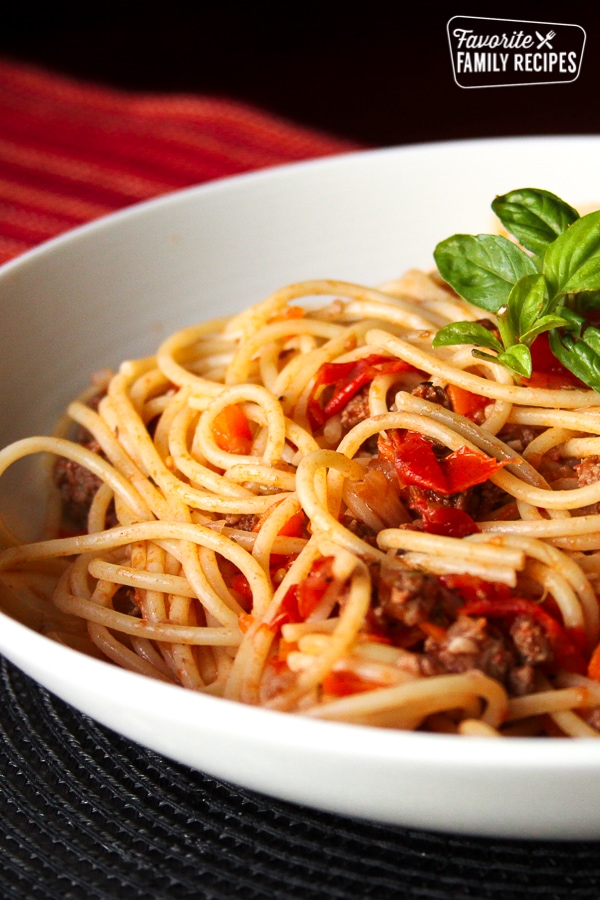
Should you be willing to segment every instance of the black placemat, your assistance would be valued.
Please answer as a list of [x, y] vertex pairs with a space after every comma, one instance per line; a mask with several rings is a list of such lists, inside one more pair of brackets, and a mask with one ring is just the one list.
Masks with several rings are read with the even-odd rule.
[[592, 842], [568, 843], [479, 840], [383, 826], [323, 813], [276, 801], [226, 784], [164, 758], [105, 729], [45, 691], [5, 660], [0, 665], [0, 897], [24, 900], [94, 898], [214, 898], [220, 900], [275, 898], [436, 898], [537, 898], [600, 898], [600, 844]]

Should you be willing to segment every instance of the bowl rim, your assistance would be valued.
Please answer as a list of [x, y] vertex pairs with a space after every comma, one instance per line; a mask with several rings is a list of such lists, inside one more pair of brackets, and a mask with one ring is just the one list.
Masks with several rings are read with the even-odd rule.
[[458, 151], [486, 147], [500, 147], [559, 144], [600, 143], [600, 132], [596, 134], [563, 134], [555, 135], [503, 136], [430, 141], [411, 144], [349, 150], [308, 159], [283, 163], [213, 179], [200, 183], [174, 189], [160, 195], [132, 203], [124, 207], [103, 214], [54, 236], [0, 264], [0, 277], [58, 249], [63, 245], [104, 230], [118, 223], [149, 214], [162, 208], [185, 202], [199, 195], [218, 193], [236, 189], [238, 184], [251, 184], [286, 177], [291, 173], [357, 164], [367, 164], [370, 159], [397, 156], [411, 156], [450, 150]]
[[[232, 737], [243, 733], [257, 740], [297, 748], [300, 740], [306, 750], [318, 750], [357, 759], [400, 764], [417, 760], [422, 764], [429, 762], [448, 770], [466, 769], [476, 771], [525, 769], [533, 773], [540, 771], [559, 773], [577, 766], [579, 773], [600, 768], [600, 745], [595, 738], [558, 739], [528, 737], [500, 740], [479, 736], [463, 736], [388, 729], [320, 719], [272, 710], [193, 691], [174, 684], [157, 681], [57, 643], [12, 618], [4, 612], [0, 612], [3, 633], [2, 644], [14, 636], [19, 642], [19, 652], [1, 650], [4, 656], [41, 684], [48, 685], [31, 672], [40, 666], [58, 674], [61, 680], [73, 673], [90, 685], [102, 684], [101, 695], [126, 696], [128, 705], [145, 711], [160, 702], [162, 718], [179, 721], [185, 712], [187, 721], [210, 722], [213, 728]], [[51, 686], [47, 689], [60, 696], [60, 691]]]
[[[91, 681], [113, 682], [140, 702], [149, 703], [148, 692], [164, 696], [166, 715], [176, 719], [182, 706], [207, 710], [220, 729], [231, 733], [265, 731], [271, 741], [297, 746], [298, 739], [315, 749], [374, 760], [430, 760], [449, 769], [499, 770], [524, 769], [530, 771], [559, 772], [576, 768], [587, 771], [600, 769], [600, 745], [594, 738], [560, 739], [521, 738], [501, 742], [473, 735], [468, 740], [455, 735], [429, 734], [313, 719], [301, 715], [282, 713], [193, 692], [175, 685], [161, 683], [59, 645], [0, 611], [2, 633], [0, 651], [12, 662], [55, 694], [60, 693], [32, 672], [40, 668], [40, 661], [52, 671], [62, 672], [83, 669]], [[103, 215], [43, 242], [0, 266], [0, 281], [75, 242], [110, 228], [116, 223], [125, 222], [204, 195], [234, 190], [240, 182], [251, 184], [283, 178], [296, 171], [353, 165], [388, 156], [409, 156], [468, 148], [522, 146], [600, 144], [600, 135], [570, 134], [460, 139], [349, 151], [297, 162], [292, 162], [234, 175], [174, 190]], [[5, 635], [18, 642], [19, 651], [2, 649], [7, 642]], [[287, 723], [285, 728], [279, 728], [283, 719]]]

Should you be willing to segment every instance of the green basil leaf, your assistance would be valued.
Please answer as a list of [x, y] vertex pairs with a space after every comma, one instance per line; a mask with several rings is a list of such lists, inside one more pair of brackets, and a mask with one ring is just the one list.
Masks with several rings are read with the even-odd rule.
[[561, 308], [561, 315], [564, 320], [570, 336], [582, 340], [593, 349], [600, 354], [600, 330], [589, 322], [588, 320], [576, 312], [567, 308]]
[[538, 273], [535, 264], [525, 252], [505, 237], [494, 235], [465, 235], [457, 234], [438, 244], [434, 252], [436, 264], [442, 278], [462, 297], [471, 303], [490, 312], [496, 312], [507, 302], [511, 289], [523, 276]]
[[569, 325], [568, 321], [564, 317], [556, 315], [550, 315], [539, 318], [529, 331], [521, 335], [521, 342], [530, 347], [535, 338], [540, 334], [555, 328], [561, 328]]
[[566, 294], [600, 290], [600, 209], [579, 219], [572, 225], [549, 246], [544, 257], [543, 271], [548, 283], [551, 295], [555, 297]]
[[436, 334], [432, 342], [432, 347], [446, 346], [458, 344], [472, 344], [501, 352], [503, 349], [502, 344], [498, 340], [487, 328], [477, 323], [464, 321], [465, 322], [452, 323], [442, 327]]
[[532, 370], [532, 360], [529, 348], [523, 344], [515, 344], [499, 355], [497, 361], [519, 374], [525, 377], [530, 377]]
[[507, 304], [511, 325], [516, 335], [521, 335], [529, 331], [539, 317], [545, 313], [548, 303], [545, 280], [542, 274], [526, 276], [518, 281], [510, 292]]
[[551, 330], [549, 334], [549, 344], [554, 355], [568, 370], [593, 390], [600, 391], [600, 355], [590, 346], [582, 340], [576, 341], [568, 334], [562, 334], [557, 330]]
[[588, 324], [587, 320], [577, 312], [567, 307], [560, 307], [560, 315], [566, 320], [569, 333], [573, 336], [580, 338], [582, 335], [584, 328], [586, 328]]
[[583, 331], [582, 338], [586, 345], [590, 347], [595, 352], [600, 355], [600, 330], [592, 325], [587, 325]]
[[516, 238], [522, 246], [539, 256], [543, 256], [548, 246], [574, 222], [579, 218], [578, 212], [553, 193], [540, 189], [524, 188], [496, 197], [492, 204], [492, 208], [508, 232]]

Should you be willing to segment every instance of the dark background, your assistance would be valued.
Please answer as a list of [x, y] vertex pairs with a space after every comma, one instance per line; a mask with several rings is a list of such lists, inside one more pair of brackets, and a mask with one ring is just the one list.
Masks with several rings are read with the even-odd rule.
[[[452, 2], [339, 3], [283, 2], [275, 9], [252, 0], [237, 4], [224, 0], [214, 7], [203, 2], [115, 0], [2, 0], [0, 7], [0, 58], [29, 62], [58, 73], [120, 89], [217, 95], [248, 102], [296, 122], [365, 144], [388, 145], [466, 137], [600, 133], [600, 30], [597, 0], [592, 4]], [[480, 840], [379, 826], [293, 807], [232, 788], [155, 755], [82, 717], [0, 659], [0, 895], [14, 900], [117, 897], [318, 897], [456, 897], [501, 900], [536, 897], [542, 900], [600, 899], [600, 856], [597, 842], [564, 843]], [[581, 76], [573, 84], [470, 90], [454, 84], [446, 32], [446, 21], [457, 15], [572, 23], [588, 32]]]
[[[132, 90], [212, 94], [245, 101], [313, 128], [372, 145], [389, 145], [465, 137], [517, 135], [600, 133], [600, 15], [598, 3], [525, 3], [439, 2], [396, 3], [283, 2], [275, 6], [254, 2], [234, 3], [227, 0], [213, 4], [163, 0], [159, 3], [106, 0], [102, 3], [68, 0], [4, 3], [0, 19], [0, 57], [25, 61], [85, 80]], [[580, 79], [570, 84], [464, 90], [454, 83], [445, 24], [456, 15], [578, 24], [586, 30], [587, 39]]]

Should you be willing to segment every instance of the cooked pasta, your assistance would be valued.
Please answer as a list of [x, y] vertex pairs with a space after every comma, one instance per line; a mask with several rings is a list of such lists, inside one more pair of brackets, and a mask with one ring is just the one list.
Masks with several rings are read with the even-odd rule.
[[178, 331], [150, 358], [124, 362], [116, 373], [100, 373], [92, 390], [71, 403], [55, 434], [20, 440], [0, 451], [0, 474], [19, 459], [35, 454], [55, 458], [49, 475], [47, 517], [40, 540], [25, 542], [2, 521], [0, 568], [5, 610], [50, 638], [146, 676], [225, 698], [316, 718], [386, 727], [482, 736], [596, 736], [600, 735], [600, 619], [597, 590], [600, 573], [600, 396], [554, 365], [551, 377], [523, 378], [461, 346], [432, 347], [433, 336], [447, 322], [478, 320], [479, 312], [457, 296], [438, 275], [414, 271], [377, 289], [336, 281], [314, 281], [288, 286], [240, 314]]

